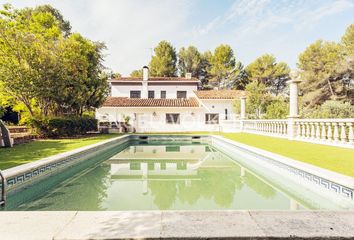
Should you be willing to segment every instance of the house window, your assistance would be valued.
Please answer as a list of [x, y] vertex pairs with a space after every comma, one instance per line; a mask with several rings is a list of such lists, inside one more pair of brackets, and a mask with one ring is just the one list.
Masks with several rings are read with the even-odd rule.
[[177, 164], [177, 170], [186, 170], [187, 168], [187, 163], [184, 161], [178, 161]]
[[155, 168], [154, 162], [149, 162], [148, 165], [148, 170], [154, 170]]
[[205, 124], [219, 124], [219, 114], [205, 114]]
[[180, 152], [180, 146], [166, 146], [165, 149], [166, 152]]
[[180, 124], [180, 114], [168, 113], [166, 113], [166, 123], [169, 124]]
[[187, 98], [187, 91], [177, 91], [177, 98]]
[[148, 91], [148, 98], [154, 98], [154, 91]]
[[141, 98], [141, 91], [130, 91], [130, 98]]
[[228, 109], [225, 109], [225, 120], [228, 120]]
[[165, 99], [166, 97], [166, 91], [161, 91], [160, 96], [161, 99]]
[[130, 165], [130, 170], [141, 170], [141, 166], [139, 162], [131, 162]]

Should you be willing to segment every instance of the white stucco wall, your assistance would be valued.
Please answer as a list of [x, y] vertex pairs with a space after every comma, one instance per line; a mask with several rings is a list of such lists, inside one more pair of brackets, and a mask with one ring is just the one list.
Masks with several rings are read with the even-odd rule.
[[225, 109], [227, 109], [227, 116], [228, 114], [227, 120], [235, 120], [238, 116], [239, 115], [235, 114], [233, 106], [233, 102], [236, 100], [212, 99], [201, 99], [200, 101], [205, 112], [215, 113], [219, 113], [219, 116], [220, 120], [225, 120]]
[[[177, 91], [187, 91], [187, 98], [191, 97], [195, 96], [194, 95], [193, 91], [197, 90], [197, 85], [148, 85], [148, 91], [152, 91], [151, 90], [155, 91], [155, 98], [161, 98], [160, 93], [162, 91], [166, 91], [166, 98], [176, 98], [177, 96]], [[112, 85], [111, 92], [112, 97], [130, 97], [130, 91], [143, 91], [142, 85]], [[143, 99], [143, 94], [141, 94], [141, 95]]]
[[[225, 120], [225, 109], [227, 109], [227, 120], [234, 120], [239, 117], [233, 112], [233, 104], [234, 100], [216, 99], [199, 99], [197, 98], [200, 104], [200, 107], [189, 108], [187, 107], [173, 107], [175, 108], [164, 107], [103, 107], [96, 110], [96, 118], [102, 121], [117, 122], [124, 122], [124, 116], [130, 116], [130, 124], [135, 128], [137, 132], [170, 132], [193, 131], [217, 131], [221, 128], [219, 124], [205, 124], [205, 113], [215, 113], [219, 114], [219, 121], [221, 122]], [[187, 91], [187, 98], [196, 97], [194, 93], [197, 89], [197, 85], [149, 85], [147, 90], [155, 90], [155, 98], [161, 98], [160, 93], [162, 91], [166, 91], [166, 98], [170, 98], [172, 99], [177, 97], [177, 91]], [[143, 91], [142, 85], [112, 85], [112, 97], [130, 97], [130, 91]], [[180, 124], [170, 124], [166, 123], [166, 113], [176, 113], [180, 114]], [[140, 97], [144, 98], [143, 92]]]
[[[205, 124], [205, 112], [203, 108], [164, 108], [160, 107], [152, 108], [121, 108], [103, 107], [96, 110], [96, 117], [102, 121], [102, 116], [107, 116], [106, 120], [112, 122], [119, 121], [117, 122], [123, 121], [123, 116], [130, 116], [130, 124], [135, 128], [137, 132], [169, 132], [192, 131], [219, 131], [219, 125], [215, 124]], [[180, 124], [170, 124], [166, 123], [166, 113], [180, 113]]]

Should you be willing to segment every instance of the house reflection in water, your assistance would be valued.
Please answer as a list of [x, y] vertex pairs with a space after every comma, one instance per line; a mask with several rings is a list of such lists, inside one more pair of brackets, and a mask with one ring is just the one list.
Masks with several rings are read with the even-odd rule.
[[[127, 149], [114, 156], [107, 161], [111, 167], [111, 176], [115, 179], [141, 179], [142, 183], [142, 192], [146, 194], [148, 191], [148, 180], [165, 180], [184, 181], [186, 185], [190, 185], [192, 180], [201, 180], [198, 177], [198, 169], [202, 167], [202, 166], [207, 167], [208, 162], [214, 164], [217, 159], [221, 160], [223, 158], [220, 158], [221, 153], [213, 151], [211, 147], [207, 145], [166, 145], [162, 146], [154, 145], [141, 145], [137, 146], [131, 146]], [[233, 162], [227, 161], [225, 167], [234, 166]], [[220, 160], [218, 163], [220, 167]]]
[[[279, 208], [289, 209], [291, 204], [288, 198], [264, 182], [222, 153], [208, 145], [200, 144], [189, 144], [171, 143], [162, 145], [150, 143], [145, 145], [133, 145], [112, 157], [105, 163], [110, 165], [111, 182], [118, 184], [125, 184], [131, 186], [130, 191], [136, 193], [130, 195], [130, 201], [141, 200], [139, 205], [149, 205], [151, 209], [211, 209], [220, 208], [243, 209], [247, 204], [247, 208]], [[140, 188], [140, 196], [137, 195], [136, 188]], [[127, 195], [124, 201], [128, 201]]]

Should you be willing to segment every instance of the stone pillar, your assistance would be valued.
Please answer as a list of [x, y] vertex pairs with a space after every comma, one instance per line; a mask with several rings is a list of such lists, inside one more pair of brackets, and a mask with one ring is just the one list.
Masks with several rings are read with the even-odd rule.
[[293, 139], [297, 136], [295, 123], [295, 119], [299, 118], [298, 111], [298, 85], [301, 81], [299, 77], [298, 73], [294, 72], [291, 75], [291, 80], [288, 81], [289, 87], [289, 106], [288, 127], [288, 137], [289, 139]]
[[246, 97], [244, 96], [243, 95], [240, 99], [240, 131], [243, 131], [244, 125], [244, 121], [242, 121], [246, 119]]

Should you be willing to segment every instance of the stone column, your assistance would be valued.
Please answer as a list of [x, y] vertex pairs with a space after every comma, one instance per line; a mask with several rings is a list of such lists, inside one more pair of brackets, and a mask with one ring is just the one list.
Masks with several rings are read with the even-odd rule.
[[243, 131], [244, 125], [244, 121], [246, 118], [246, 98], [247, 97], [243, 96], [240, 99], [240, 131]]
[[289, 85], [289, 93], [290, 91], [289, 98], [289, 106], [288, 127], [288, 137], [289, 139], [293, 139], [295, 138], [297, 134], [296, 132], [295, 119], [299, 118], [298, 111], [298, 85], [301, 81], [297, 72], [294, 72], [290, 74], [291, 78], [292, 79], [287, 82]]

